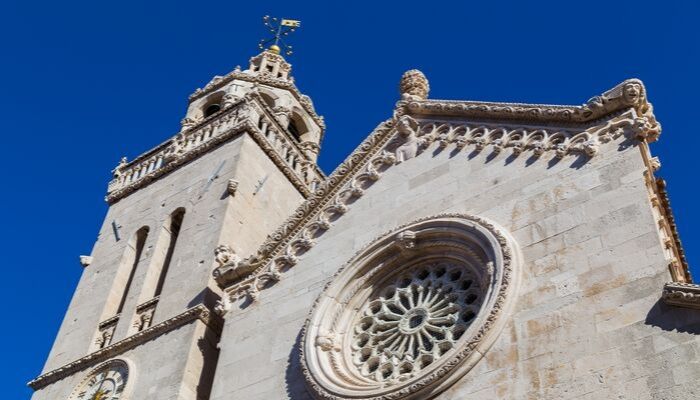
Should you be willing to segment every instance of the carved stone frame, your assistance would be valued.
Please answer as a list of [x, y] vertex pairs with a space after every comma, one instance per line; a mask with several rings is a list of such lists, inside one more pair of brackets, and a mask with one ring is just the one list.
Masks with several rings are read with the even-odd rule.
[[[491, 223], [481, 218], [460, 214], [445, 214], [421, 219], [391, 231], [371, 243], [357, 254], [337, 272], [316, 301], [306, 322], [301, 343], [301, 363], [307, 386], [312, 394], [319, 399], [428, 399], [445, 390], [470, 370], [483, 356], [499, 335], [515, 302], [521, 258], [514, 241]], [[347, 336], [345, 330], [361, 305], [373, 290], [373, 284], [396, 272], [408, 260], [431, 252], [431, 245], [438, 251], [453, 249], [458, 252], [476, 252], [485, 257], [483, 265], [487, 291], [481, 309], [464, 335], [458, 340], [455, 348], [446, 353], [418, 375], [390, 386], [370, 385], [363, 386], [342, 366], [347, 360]], [[406, 247], [405, 232], [410, 232], [411, 246]]]
[[136, 378], [136, 370], [132, 361], [123, 357], [108, 360], [95, 366], [88, 371], [85, 376], [74, 388], [68, 398], [70, 400], [78, 399], [77, 394], [93, 376], [97, 372], [113, 364], [121, 364], [125, 366], [127, 371], [127, 380], [121, 395], [120, 400], [131, 400], [131, 396]]

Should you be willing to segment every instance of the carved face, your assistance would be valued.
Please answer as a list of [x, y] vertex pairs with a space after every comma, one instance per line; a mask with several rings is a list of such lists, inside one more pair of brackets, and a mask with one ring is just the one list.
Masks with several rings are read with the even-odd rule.
[[216, 247], [214, 251], [215, 255], [215, 259], [221, 264], [224, 264], [230, 260], [231, 255], [232, 251], [228, 246], [224, 245], [221, 245]]
[[417, 125], [416, 121], [412, 118], [408, 116], [404, 115], [398, 120], [397, 125], [397, 129], [402, 135], [407, 136], [415, 132]]
[[640, 84], [636, 83], [630, 83], [625, 85], [623, 89], [623, 95], [625, 101], [632, 104], [636, 103], [640, 100], [642, 93], [642, 89]]

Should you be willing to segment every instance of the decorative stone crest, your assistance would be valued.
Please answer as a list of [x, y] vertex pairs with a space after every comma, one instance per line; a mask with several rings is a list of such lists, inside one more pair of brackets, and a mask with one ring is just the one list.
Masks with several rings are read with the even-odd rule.
[[[466, 215], [450, 214], [422, 219], [389, 233], [370, 243], [339, 270], [316, 301], [303, 332], [301, 355], [303, 372], [310, 392], [318, 399], [416, 399], [431, 398], [447, 388], [475, 365], [496, 339], [505, 324], [504, 314], [509, 313], [515, 302], [518, 260], [511, 241], [487, 221]], [[412, 236], [417, 240], [411, 257], [404, 257], [399, 250], [401, 240]]]
[[399, 86], [401, 97], [404, 100], [423, 100], [427, 99], [429, 92], [429, 84], [427, 79], [423, 73], [417, 69], [413, 69], [405, 72], [401, 78]]

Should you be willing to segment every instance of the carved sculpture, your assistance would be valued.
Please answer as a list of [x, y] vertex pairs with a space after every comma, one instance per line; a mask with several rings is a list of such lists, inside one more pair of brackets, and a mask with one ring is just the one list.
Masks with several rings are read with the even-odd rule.
[[418, 127], [418, 123], [411, 117], [407, 115], [402, 115], [397, 122], [396, 128], [403, 143], [398, 146], [395, 151], [396, 162], [399, 163], [411, 159], [417, 155], [421, 142], [417, 135]]

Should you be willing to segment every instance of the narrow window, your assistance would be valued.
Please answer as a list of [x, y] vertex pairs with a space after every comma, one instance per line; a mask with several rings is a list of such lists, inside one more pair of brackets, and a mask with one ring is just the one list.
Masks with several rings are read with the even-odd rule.
[[[135, 244], [131, 240], [128, 246], [130, 247], [125, 255], [127, 264], [131, 263], [131, 268], [123, 288], [119, 304], [116, 311], [115, 315], [121, 313], [128, 295], [128, 293], [141, 257], [149, 231], [149, 227], [143, 227], [137, 231], [135, 237]], [[132, 261], [128, 259], [132, 257]], [[118, 280], [121, 277], [117, 277]]]
[[185, 212], [185, 209], [178, 209], [171, 215], [168, 229], [170, 234], [168, 246], [160, 271], [153, 298], [161, 294], [163, 286], [175, 247], [183, 220]]

